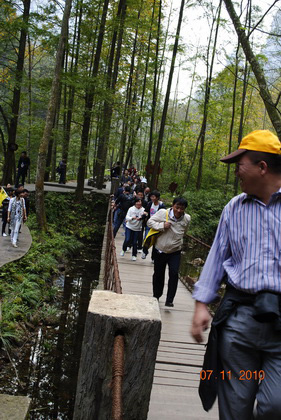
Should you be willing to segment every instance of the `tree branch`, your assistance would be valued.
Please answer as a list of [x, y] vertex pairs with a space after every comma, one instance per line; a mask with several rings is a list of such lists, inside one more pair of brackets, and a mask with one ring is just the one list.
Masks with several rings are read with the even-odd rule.
[[257, 27], [263, 20], [268, 13], [274, 6], [278, 1], [281, 1], [279, 0], [275, 0], [273, 4], [271, 5], [260, 19], [256, 24], [251, 30], [247, 36], [248, 40], [249, 38], [253, 32]]
[[281, 96], [281, 92], [280, 91], [276, 100], [275, 105], [277, 107], [279, 101]]
[[10, 129], [9, 125], [8, 118], [7, 118], [5, 113], [1, 105], [0, 106], [0, 113], [2, 114], [3, 120], [4, 120], [7, 131], [8, 133], [9, 131], [9, 127]]
[[268, 32], [258, 28], [256, 28], [254, 29], [269, 36], [278, 37], [276, 38], [281, 38], [281, 34], [273, 33]]

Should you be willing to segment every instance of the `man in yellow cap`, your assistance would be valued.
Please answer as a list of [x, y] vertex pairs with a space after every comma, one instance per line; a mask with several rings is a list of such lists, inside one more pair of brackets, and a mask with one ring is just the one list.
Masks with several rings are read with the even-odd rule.
[[203, 342], [203, 331], [207, 329], [210, 321], [210, 316], [207, 305], [217, 299], [217, 293], [223, 281], [225, 282], [225, 294], [213, 319], [202, 371], [199, 392], [204, 408], [207, 412], [212, 406], [217, 395], [218, 397], [220, 420], [242, 420], [261, 419], [281, 420], [281, 250], [281, 147], [279, 139], [268, 130], [256, 130], [244, 137], [237, 151], [221, 159], [222, 163], [236, 163], [236, 172], [243, 192], [231, 200], [223, 210], [215, 238], [211, 249], [199, 279], [195, 286], [193, 296], [196, 301], [191, 334], [197, 342]]

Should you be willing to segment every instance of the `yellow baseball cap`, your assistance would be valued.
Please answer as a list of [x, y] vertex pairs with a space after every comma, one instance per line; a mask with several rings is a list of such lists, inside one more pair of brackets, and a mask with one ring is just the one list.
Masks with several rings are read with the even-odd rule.
[[281, 144], [277, 136], [268, 130], [255, 130], [243, 138], [239, 146], [238, 150], [235, 151], [219, 160], [225, 163], [233, 163], [238, 161], [242, 154], [246, 152], [247, 150], [264, 152], [268, 153], [277, 154], [281, 154]]

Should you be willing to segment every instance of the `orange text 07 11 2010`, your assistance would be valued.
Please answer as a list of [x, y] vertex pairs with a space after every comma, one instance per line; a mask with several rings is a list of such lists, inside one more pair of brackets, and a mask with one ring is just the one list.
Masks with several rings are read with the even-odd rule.
[[204, 370], [204, 369], [200, 371], [200, 380], [204, 381], [207, 380], [215, 379], [226, 380], [236, 379], [241, 381], [250, 380], [262, 381], [265, 377], [265, 372], [262, 370], [241, 370], [234, 374], [231, 370], [227, 371], [223, 370], [216, 373], [212, 370]]

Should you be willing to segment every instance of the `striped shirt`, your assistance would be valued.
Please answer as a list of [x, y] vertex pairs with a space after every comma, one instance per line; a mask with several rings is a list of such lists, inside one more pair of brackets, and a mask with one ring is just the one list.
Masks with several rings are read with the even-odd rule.
[[196, 300], [206, 303], [212, 302], [217, 296], [217, 292], [225, 275], [227, 276], [227, 282], [237, 289], [250, 293], [256, 293], [263, 290], [275, 291], [281, 293], [281, 187], [280, 190], [273, 194], [267, 206], [256, 198], [243, 193], [233, 198], [224, 208], [221, 217], [213, 244], [199, 279], [195, 286], [193, 296]]

